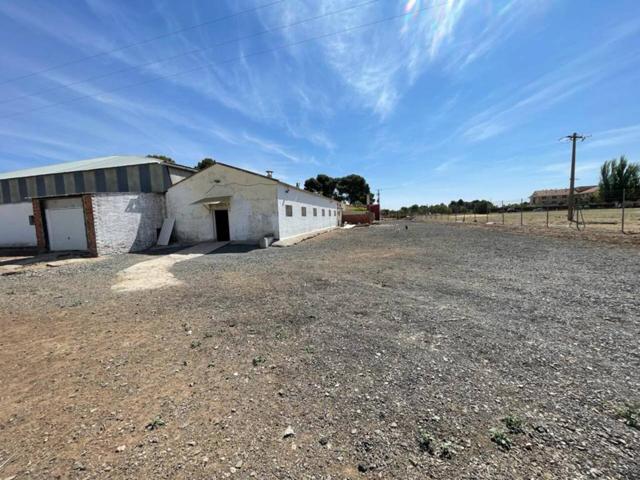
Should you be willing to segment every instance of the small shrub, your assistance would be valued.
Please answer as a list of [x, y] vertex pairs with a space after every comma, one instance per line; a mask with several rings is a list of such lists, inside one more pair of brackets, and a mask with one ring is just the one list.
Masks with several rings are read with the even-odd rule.
[[625, 424], [630, 427], [640, 430], [640, 404], [636, 404], [634, 405], [625, 405], [624, 407], [618, 408], [616, 413], [618, 418], [623, 419]]
[[278, 340], [286, 340], [288, 337], [287, 333], [281, 328], [279, 328], [274, 334], [275, 339]]
[[256, 367], [261, 364], [265, 362], [266, 360], [265, 358], [261, 356], [256, 356], [258, 357], [253, 358], [252, 363], [254, 367]]
[[418, 442], [420, 449], [433, 455], [435, 450], [435, 438], [430, 433], [420, 430], [418, 433]]
[[190, 347], [193, 349], [195, 349], [201, 346], [201, 342], [199, 341], [195, 341], [195, 340], [191, 342]]
[[524, 423], [521, 418], [512, 415], [508, 415], [501, 420], [505, 425], [509, 433], [516, 434], [524, 433], [523, 426]]
[[148, 430], [155, 430], [165, 425], [166, 424], [159, 415], [153, 420], [144, 427]]
[[500, 448], [504, 450], [508, 450], [511, 448], [512, 444], [511, 440], [503, 430], [495, 428], [490, 429], [490, 435], [491, 441], [497, 444]]
[[313, 345], [307, 345], [305, 348], [305, 352], [309, 354], [311, 354], [315, 353], [315, 349]]
[[440, 450], [439, 454], [440, 458], [447, 459], [453, 458], [452, 457], [454, 452], [452, 443], [448, 441], [444, 441], [440, 446]]

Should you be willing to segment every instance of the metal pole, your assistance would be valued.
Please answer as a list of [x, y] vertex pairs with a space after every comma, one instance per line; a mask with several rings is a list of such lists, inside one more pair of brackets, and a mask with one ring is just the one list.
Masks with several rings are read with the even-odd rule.
[[520, 212], [520, 226], [523, 226], [523, 200], [521, 197]]
[[621, 229], [622, 233], [624, 233], [625, 221], [625, 190], [623, 187], [622, 196], [622, 209], [621, 216], [622, 214], [621, 223]]
[[505, 218], [504, 205], [504, 201], [500, 202], [502, 203], [502, 223], [504, 226], [505, 222]]
[[570, 185], [568, 199], [568, 210], [567, 217], [569, 221], [573, 220], [574, 204], [575, 173], [576, 153], [576, 141], [578, 136], [575, 132], [569, 137], [572, 141], [572, 157], [571, 164]]
[[546, 212], [546, 226], [548, 229], [549, 225], [549, 211], [548, 207], [545, 208]]

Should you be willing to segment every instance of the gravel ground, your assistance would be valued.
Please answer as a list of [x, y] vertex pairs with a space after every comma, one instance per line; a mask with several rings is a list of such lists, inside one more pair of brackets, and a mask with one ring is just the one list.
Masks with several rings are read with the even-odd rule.
[[[505, 231], [436, 224], [396, 223], [329, 233], [289, 248], [261, 250], [233, 246], [174, 266], [171, 271], [184, 285], [142, 292], [119, 293], [110, 290], [118, 272], [151, 256], [131, 254], [55, 267], [27, 269], [0, 279], [0, 478], [330, 478], [473, 479], [640, 478], [640, 431], [633, 424], [640, 398], [639, 299], [640, 258], [636, 249], [573, 240], [515, 235]], [[621, 409], [627, 407], [627, 419], [620, 418]]]

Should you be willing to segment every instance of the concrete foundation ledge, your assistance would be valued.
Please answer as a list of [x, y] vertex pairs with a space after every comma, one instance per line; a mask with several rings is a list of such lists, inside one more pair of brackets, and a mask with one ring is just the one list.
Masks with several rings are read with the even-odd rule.
[[305, 233], [279, 240], [273, 243], [272, 246], [277, 247], [283, 247], [292, 246], [297, 244], [303, 241], [334, 230], [339, 227], [334, 226], [323, 229], [317, 230], [310, 232], [305, 232]]

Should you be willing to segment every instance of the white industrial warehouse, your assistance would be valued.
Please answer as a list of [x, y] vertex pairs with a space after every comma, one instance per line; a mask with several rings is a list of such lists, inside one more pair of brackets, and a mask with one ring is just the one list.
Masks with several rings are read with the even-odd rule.
[[139, 251], [155, 245], [162, 227], [173, 232], [171, 237], [175, 242], [187, 244], [214, 240], [241, 243], [257, 243], [301, 237], [334, 228], [340, 224], [341, 211], [339, 202], [279, 181], [269, 172], [264, 175], [217, 162], [202, 171], [152, 158], [139, 156], [111, 156], [0, 174], [0, 248], [31, 248], [40, 251], [86, 251], [93, 255]]

